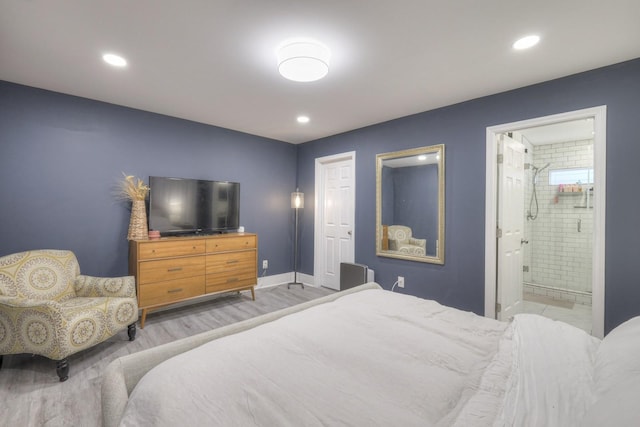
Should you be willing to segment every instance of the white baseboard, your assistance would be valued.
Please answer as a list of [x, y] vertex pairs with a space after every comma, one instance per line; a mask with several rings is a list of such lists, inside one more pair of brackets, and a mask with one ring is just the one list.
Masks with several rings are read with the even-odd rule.
[[[270, 287], [289, 283], [294, 281], [294, 272], [285, 273], [276, 275], [259, 277], [256, 289], [258, 289]], [[315, 286], [314, 276], [301, 273], [297, 273], [297, 280], [302, 283], [306, 286]]]

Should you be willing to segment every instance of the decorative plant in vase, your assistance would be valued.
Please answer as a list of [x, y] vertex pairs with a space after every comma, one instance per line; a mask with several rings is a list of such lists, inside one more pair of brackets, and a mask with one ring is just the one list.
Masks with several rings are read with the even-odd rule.
[[149, 187], [142, 180], [131, 175], [127, 175], [123, 173], [125, 179], [120, 183], [119, 192], [119, 196], [123, 199], [132, 202], [132, 206], [131, 215], [127, 238], [129, 240], [141, 240], [148, 239], [148, 232], [145, 201], [149, 191]]

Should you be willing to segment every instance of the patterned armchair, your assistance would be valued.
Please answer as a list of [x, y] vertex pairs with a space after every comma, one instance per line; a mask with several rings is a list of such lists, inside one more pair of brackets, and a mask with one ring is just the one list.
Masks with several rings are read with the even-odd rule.
[[389, 250], [395, 251], [403, 254], [412, 255], [426, 255], [426, 239], [421, 239], [413, 238], [411, 228], [403, 225], [390, 225], [388, 228]]
[[61, 381], [66, 381], [69, 371], [68, 356], [106, 340], [128, 326], [129, 341], [135, 340], [135, 322], [139, 319], [134, 277], [130, 276], [115, 278], [101, 278], [81, 275], [77, 260], [73, 252], [60, 250], [35, 250], [0, 257], [0, 368], [3, 355], [26, 353], [38, 354], [57, 361], [57, 373]]

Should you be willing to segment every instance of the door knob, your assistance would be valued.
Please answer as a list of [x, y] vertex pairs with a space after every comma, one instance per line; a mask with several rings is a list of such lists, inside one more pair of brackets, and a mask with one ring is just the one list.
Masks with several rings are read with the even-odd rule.
[[528, 244], [529, 242], [528, 240], [522, 239], [521, 240], [521, 244]]

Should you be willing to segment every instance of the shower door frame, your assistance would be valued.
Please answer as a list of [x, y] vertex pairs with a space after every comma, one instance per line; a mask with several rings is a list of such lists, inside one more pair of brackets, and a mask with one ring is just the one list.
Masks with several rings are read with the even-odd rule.
[[498, 163], [497, 136], [502, 133], [513, 132], [533, 127], [575, 120], [594, 118], [594, 186], [598, 194], [594, 201], [594, 227], [592, 281], [592, 335], [599, 338], [604, 337], [605, 277], [605, 237], [606, 189], [606, 105], [493, 126], [486, 128], [486, 194], [485, 217], [485, 317], [496, 318], [497, 276], [497, 198], [497, 167]]

